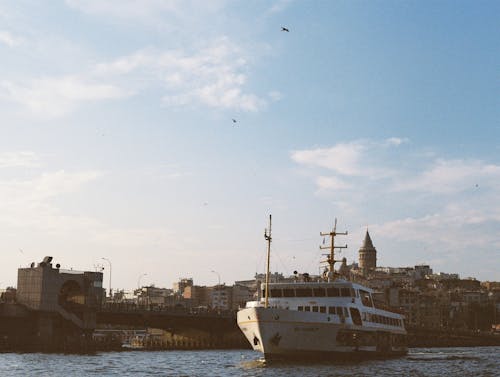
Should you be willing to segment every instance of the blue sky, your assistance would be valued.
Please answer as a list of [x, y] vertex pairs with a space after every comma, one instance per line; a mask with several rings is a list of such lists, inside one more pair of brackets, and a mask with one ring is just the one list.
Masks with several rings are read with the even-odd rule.
[[141, 283], [170, 287], [178, 277], [193, 277], [198, 284], [216, 284], [218, 272], [225, 283], [248, 278], [265, 269], [263, 232], [269, 213], [273, 213], [273, 272], [318, 272], [320, 232], [330, 230], [337, 216], [340, 228], [349, 230], [347, 260], [355, 261], [367, 227], [378, 252], [378, 266], [408, 266], [427, 262], [437, 272], [454, 272], [484, 280], [500, 280], [500, 181], [499, 52], [498, 1], [442, 1], [247, 1], [74, 0], [41, 2], [20, 0], [0, 3], [0, 216], [2, 257], [0, 286], [16, 284], [17, 268], [51, 255], [65, 268], [92, 269], [100, 263], [109, 268], [103, 257], [112, 261], [113, 288], [134, 288], [142, 274]]

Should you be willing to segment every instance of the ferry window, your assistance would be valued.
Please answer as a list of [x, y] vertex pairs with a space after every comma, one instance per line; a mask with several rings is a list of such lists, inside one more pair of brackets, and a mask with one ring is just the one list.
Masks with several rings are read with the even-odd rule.
[[350, 293], [351, 297], [356, 297], [356, 293], [355, 293], [356, 291], [352, 288], [350, 288]]
[[336, 314], [336, 308], [334, 307], [329, 307], [328, 309], [328, 313], [331, 314]]
[[282, 290], [280, 289], [271, 289], [270, 292], [270, 296], [273, 297], [282, 297]]
[[343, 311], [342, 307], [337, 307], [336, 310], [338, 316], [342, 316], [343, 315]]
[[262, 289], [262, 298], [264, 298], [266, 294], [265, 292], [267, 291], [264, 289]]
[[331, 287], [332, 288], [327, 288], [327, 296], [330, 297], [339, 297], [340, 295], [339, 288]]
[[296, 288], [296, 297], [312, 297], [312, 292], [311, 288]]
[[323, 288], [314, 288], [313, 290], [315, 298], [316, 297], [325, 297], [325, 289]]
[[350, 297], [351, 295], [350, 289], [348, 288], [342, 288], [340, 289], [341, 293], [341, 296], [344, 297]]
[[298, 311], [303, 311], [303, 306], [298, 306]]
[[355, 325], [357, 325], [361, 326], [362, 324], [360, 313], [358, 309], [354, 308], [350, 308], [352, 317], [352, 320]]
[[344, 307], [343, 310], [344, 308], [344, 313], [345, 317], [349, 317], [349, 313], [348, 309]]
[[305, 312], [310, 312], [311, 311], [309, 306], [305, 306], [304, 309]]
[[319, 307], [320, 314], [321, 313], [326, 313], [326, 307], [324, 306], [323, 306]]
[[313, 312], [318, 312], [318, 306], [313, 306], [312, 309]]
[[295, 294], [294, 289], [283, 289], [283, 297], [295, 297]]

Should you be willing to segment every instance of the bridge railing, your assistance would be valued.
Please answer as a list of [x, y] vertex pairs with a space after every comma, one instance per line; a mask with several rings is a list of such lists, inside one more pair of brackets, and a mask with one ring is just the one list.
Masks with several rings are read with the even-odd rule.
[[153, 304], [149, 305], [139, 305], [132, 303], [117, 303], [107, 302], [102, 305], [100, 311], [103, 312], [146, 312], [144, 311], [169, 314], [188, 315], [198, 316], [203, 315], [210, 316], [231, 317], [235, 317], [236, 312], [232, 310], [224, 310], [213, 308], [191, 308], [175, 306], [170, 306]]

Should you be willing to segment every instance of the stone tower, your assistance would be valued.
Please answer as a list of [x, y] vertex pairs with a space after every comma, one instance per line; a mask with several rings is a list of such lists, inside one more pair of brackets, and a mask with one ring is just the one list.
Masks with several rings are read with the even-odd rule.
[[374, 271], [376, 267], [376, 250], [373, 244], [367, 229], [364, 241], [362, 246], [359, 250], [359, 267], [364, 275], [367, 275], [370, 271]]

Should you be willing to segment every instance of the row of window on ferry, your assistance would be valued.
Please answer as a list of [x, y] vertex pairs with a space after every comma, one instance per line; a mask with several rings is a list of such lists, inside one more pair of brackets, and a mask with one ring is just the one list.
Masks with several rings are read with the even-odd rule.
[[336, 315], [340, 316], [349, 317], [349, 312], [346, 307], [334, 307], [332, 306], [327, 308], [326, 306], [298, 306], [298, 311], [313, 312], [326, 313], [328, 308], [328, 314]]
[[[339, 307], [313, 306], [298, 306], [297, 311], [313, 312], [326, 313], [328, 308], [328, 314], [337, 315], [341, 317], [349, 317], [349, 310], [345, 307]], [[402, 320], [381, 315], [363, 312], [362, 319], [369, 322], [378, 323], [392, 326], [403, 327]]]
[[402, 327], [402, 320], [381, 315], [368, 313], [363, 313], [363, 321], [367, 321], [369, 322], [383, 324], [387, 325], [394, 326]]
[[[352, 288], [347, 287], [343, 288], [330, 287], [328, 288], [294, 288], [270, 288], [270, 297], [276, 298], [283, 297], [356, 297], [356, 291]], [[263, 290], [263, 296], [265, 296], [265, 290]]]

